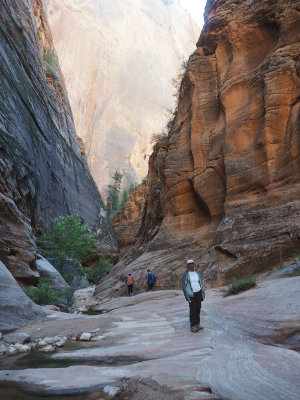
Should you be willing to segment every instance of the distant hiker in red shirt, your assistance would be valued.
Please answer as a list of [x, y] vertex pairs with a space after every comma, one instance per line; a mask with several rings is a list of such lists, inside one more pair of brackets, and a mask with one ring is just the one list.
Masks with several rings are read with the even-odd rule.
[[134, 282], [133, 278], [131, 274], [128, 274], [127, 280], [128, 296], [134, 295], [133, 294], [133, 288]]

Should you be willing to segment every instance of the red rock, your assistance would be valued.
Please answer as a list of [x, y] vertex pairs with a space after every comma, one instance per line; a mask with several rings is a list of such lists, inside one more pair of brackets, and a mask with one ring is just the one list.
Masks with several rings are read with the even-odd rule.
[[[133, 247], [113, 270], [110, 276], [116, 279], [130, 269], [133, 273], [151, 267], [160, 278], [156, 284], [160, 287], [170, 287], [171, 282], [179, 286], [186, 258], [194, 258], [199, 265], [207, 284], [222, 283], [230, 277], [251, 270], [255, 272], [266, 270], [294, 256], [299, 249], [299, 201], [300, 189], [299, 178], [300, 82], [299, 78], [300, 24], [298, 2], [260, 1], [248, 0], [244, 2], [212, 0], [206, 6], [206, 22], [195, 51], [190, 58], [181, 86], [176, 124], [168, 138], [156, 145], [149, 162], [148, 189], [143, 220]], [[122, 285], [111, 283], [117, 292]]]

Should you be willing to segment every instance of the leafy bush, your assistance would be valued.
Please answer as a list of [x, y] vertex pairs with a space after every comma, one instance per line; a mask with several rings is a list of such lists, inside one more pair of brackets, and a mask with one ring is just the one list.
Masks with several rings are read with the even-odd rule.
[[249, 289], [252, 287], [256, 286], [256, 279], [255, 275], [251, 272], [248, 273], [239, 279], [235, 278], [232, 278], [225, 292], [224, 293], [224, 297], [244, 291]]
[[39, 283], [37, 287], [32, 287], [23, 288], [23, 289], [27, 296], [31, 298], [35, 303], [40, 305], [53, 304], [57, 304], [58, 297], [59, 298], [62, 294], [62, 292], [51, 289], [50, 285], [47, 278], [40, 278], [40, 279]]
[[82, 222], [81, 218], [76, 214], [65, 217], [61, 216], [53, 219], [52, 228], [52, 234], [47, 233], [41, 229], [42, 236], [39, 239], [39, 244], [41, 248], [41, 252], [44, 257], [51, 260], [54, 266], [60, 271], [62, 267], [66, 262], [68, 258], [77, 259], [81, 262], [88, 260], [92, 256], [96, 249], [97, 243], [96, 239], [97, 235], [88, 233], [88, 226]]
[[90, 283], [96, 283], [98, 277], [100, 279], [106, 275], [108, 270], [110, 269], [112, 265], [111, 263], [104, 255], [100, 254], [99, 259], [97, 263], [93, 268], [94, 269], [85, 269], [86, 274], [88, 279]]
[[46, 66], [45, 67], [46, 73], [52, 77], [52, 79], [56, 79], [57, 75], [58, 66], [58, 62], [57, 57], [53, 50], [49, 49], [46, 49], [44, 55], [45, 62]]

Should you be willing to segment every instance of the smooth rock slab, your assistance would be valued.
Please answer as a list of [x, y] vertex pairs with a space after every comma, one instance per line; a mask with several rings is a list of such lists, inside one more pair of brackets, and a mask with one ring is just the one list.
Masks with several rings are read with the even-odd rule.
[[[284, 347], [278, 347], [278, 333], [289, 332], [289, 326], [298, 329], [300, 322], [300, 296], [299, 289], [300, 277], [259, 281], [258, 287], [238, 295], [223, 298], [220, 290], [208, 290], [201, 312], [201, 324], [205, 329], [197, 334], [190, 333], [188, 315], [190, 311], [181, 291], [158, 291], [153, 295], [142, 294], [131, 298], [112, 299], [110, 316], [114, 318], [113, 328], [103, 332], [103, 342], [96, 347], [57, 353], [50, 357], [54, 359], [83, 361], [108, 359], [113, 363], [108, 367], [78, 365], [66, 368], [40, 369], [29, 369], [22, 371], [0, 371], [0, 384], [36, 385], [39, 390], [54, 391], [68, 391], [86, 389], [101, 385], [113, 386], [123, 377], [134, 377], [149, 378], [176, 391], [183, 391], [186, 400], [224, 398], [232, 400], [300, 400], [300, 383], [298, 377], [300, 366], [300, 354]], [[115, 367], [113, 361], [126, 360], [127, 366], [120, 362]], [[106, 314], [98, 318], [106, 318]]]

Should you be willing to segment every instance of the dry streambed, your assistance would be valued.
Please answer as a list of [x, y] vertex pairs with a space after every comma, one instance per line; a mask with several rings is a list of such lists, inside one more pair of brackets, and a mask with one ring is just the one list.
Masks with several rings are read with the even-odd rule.
[[[300, 359], [296, 344], [300, 329], [300, 296], [299, 291], [300, 277], [273, 279], [269, 277], [259, 282], [258, 287], [240, 295], [223, 298], [219, 290], [209, 290], [202, 311], [202, 323], [204, 330], [197, 334], [190, 333], [188, 323], [188, 308], [181, 291], [160, 291], [142, 294], [129, 298], [110, 299], [99, 306], [104, 314], [92, 317], [82, 316], [65, 320], [60, 313], [60, 320], [51, 321], [60, 331], [73, 329], [80, 331], [83, 327], [99, 325], [101, 339], [94, 342], [73, 342], [74, 348], [68, 342], [52, 354], [41, 354], [34, 351], [29, 355], [21, 356], [8, 367], [0, 372], [0, 394], [7, 396], [13, 386], [31, 391], [32, 399], [37, 399], [32, 392], [56, 395], [56, 399], [62, 400], [64, 396], [71, 393], [74, 399], [149, 399], [211, 399], [256, 400], [275, 399], [293, 400], [300, 399], [300, 386], [297, 372], [300, 368]], [[27, 399], [25, 394], [18, 392], [21, 397], [5, 397], [9, 399]], [[34, 326], [23, 332], [34, 334]]]

